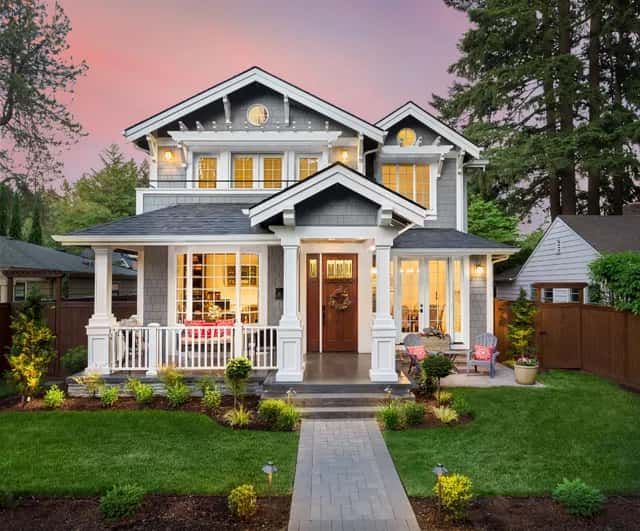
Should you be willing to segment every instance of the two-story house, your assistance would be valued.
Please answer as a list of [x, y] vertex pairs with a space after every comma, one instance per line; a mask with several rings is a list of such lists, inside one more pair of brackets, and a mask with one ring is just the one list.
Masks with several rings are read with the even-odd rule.
[[[303, 382], [306, 352], [360, 353], [370, 361], [369, 379], [376, 382], [396, 382], [395, 349], [405, 334], [432, 327], [450, 334], [457, 348], [468, 348], [477, 334], [493, 330], [493, 262], [515, 249], [467, 234], [467, 168], [484, 166], [480, 148], [411, 101], [373, 124], [255, 66], [125, 129], [124, 137], [149, 154], [151, 187], [137, 190], [137, 216], [57, 237], [64, 245], [91, 246], [95, 253], [95, 311], [87, 327], [90, 369], [105, 372], [136, 369], [153, 372], [166, 363], [191, 370], [221, 368], [233, 355], [248, 355], [256, 368], [276, 370], [276, 382]], [[124, 249], [138, 254], [138, 322], [125, 325], [116, 322], [111, 311], [111, 252]]]

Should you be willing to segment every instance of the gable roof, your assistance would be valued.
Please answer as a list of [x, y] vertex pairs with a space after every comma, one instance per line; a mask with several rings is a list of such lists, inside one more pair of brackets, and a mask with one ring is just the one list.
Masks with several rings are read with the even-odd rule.
[[184, 116], [245, 86], [257, 82], [321, 113], [332, 119], [366, 135], [379, 142], [383, 141], [385, 133], [382, 129], [353, 114], [322, 99], [258, 67], [254, 66], [226, 80], [212, 86], [188, 98], [125, 129], [124, 135], [127, 140], [134, 141], [157, 129], [177, 120]]
[[[93, 275], [93, 262], [85, 260], [80, 256], [6, 237], [0, 236], [0, 270], [24, 270], [57, 271], [65, 273], [71, 273]], [[118, 266], [113, 266], [113, 275], [135, 277], [137, 272]]]
[[340, 185], [378, 204], [382, 207], [392, 210], [401, 217], [413, 223], [422, 223], [426, 215], [424, 207], [347, 166], [340, 162], [336, 162], [305, 179], [290, 186], [250, 207], [248, 212], [253, 227], [309, 198], [336, 185]]
[[472, 234], [466, 233], [450, 228], [424, 228], [423, 227], [410, 229], [402, 233], [394, 240], [393, 247], [405, 249], [473, 249], [478, 251], [511, 254], [517, 252], [517, 248], [506, 244], [493, 241]]
[[409, 101], [391, 112], [376, 123], [378, 127], [387, 130], [408, 116], [412, 116], [418, 120], [448, 141], [467, 152], [476, 159], [480, 158], [482, 148], [476, 145], [464, 136], [412, 101]]
[[588, 216], [584, 215], [562, 215], [558, 217], [597, 251], [601, 253], [629, 251], [627, 250], [640, 251], [640, 215], [634, 215]]

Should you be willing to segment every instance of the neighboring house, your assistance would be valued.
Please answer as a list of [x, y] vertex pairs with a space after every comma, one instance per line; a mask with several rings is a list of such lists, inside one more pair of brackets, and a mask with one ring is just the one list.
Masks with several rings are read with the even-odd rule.
[[[136, 368], [154, 373], [159, 365], [169, 363], [188, 369], [222, 368], [231, 355], [249, 355], [257, 369], [277, 369], [276, 381], [302, 382], [306, 352], [370, 352], [370, 380], [396, 382], [395, 351], [405, 334], [433, 326], [450, 334], [459, 348], [469, 347], [477, 334], [493, 330], [493, 262], [516, 249], [467, 234], [467, 168], [485, 166], [479, 147], [410, 101], [373, 124], [258, 68], [252, 68], [127, 128], [124, 137], [149, 154], [150, 187], [136, 190], [137, 216], [55, 237], [65, 245], [91, 246], [95, 253], [97, 292], [94, 314], [88, 325], [90, 369], [106, 372]], [[115, 248], [138, 254], [138, 326], [122, 329], [110, 311], [111, 253]]]
[[522, 287], [530, 299], [545, 302], [563, 303], [572, 302], [588, 302], [589, 264], [604, 253], [618, 252], [630, 250], [640, 251], [640, 215], [631, 215], [633, 208], [628, 208], [623, 216], [590, 216], [568, 215], [558, 216], [549, 227], [540, 241], [524, 265], [519, 269], [505, 271], [495, 276], [496, 290], [496, 298], [515, 301]]
[[[37, 289], [44, 299], [56, 299], [56, 290], [60, 290], [59, 296], [67, 298], [92, 298], [94, 293], [93, 263], [79, 256], [22, 241], [0, 236], [0, 303], [13, 302], [23, 302], [31, 290]], [[136, 296], [136, 271], [114, 265], [112, 289], [115, 296]]]

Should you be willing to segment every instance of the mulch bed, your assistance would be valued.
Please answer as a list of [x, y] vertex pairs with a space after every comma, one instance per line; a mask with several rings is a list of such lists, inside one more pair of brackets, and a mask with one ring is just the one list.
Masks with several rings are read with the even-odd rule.
[[458, 530], [474, 529], [497, 530], [561, 530], [566, 531], [620, 529], [640, 529], [640, 496], [613, 496], [608, 498], [602, 512], [592, 518], [582, 518], [570, 515], [558, 504], [548, 497], [499, 497], [480, 497], [473, 502], [467, 519], [463, 522], [447, 522], [443, 516], [438, 521], [436, 502], [434, 498], [409, 498], [422, 530]]
[[[66, 411], [128, 410], [155, 409], [175, 411], [187, 411], [205, 414], [220, 424], [227, 425], [224, 416], [226, 412], [233, 408], [233, 397], [223, 395], [221, 407], [215, 411], [209, 411], [202, 407], [200, 398], [194, 397], [190, 398], [185, 404], [178, 408], [171, 407], [165, 397], [155, 396], [150, 404], [141, 407], [132, 397], [120, 397], [114, 406], [107, 408], [103, 406], [98, 398], [78, 397], [67, 397], [59, 410]], [[0, 410], [28, 412], [41, 411], [51, 411], [44, 403], [43, 398], [36, 398], [23, 405], [19, 401], [15, 396], [13, 399], [0, 404]], [[252, 412], [252, 419], [247, 429], [254, 430], [270, 430], [271, 428], [260, 421], [257, 415], [257, 409], [260, 399], [255, 395], [247, 395], [243, 401], [244, 407]]]
[[239, 521], [228, 512], [226, 497], [222, 496], [160, 495], [148, 495], [142, 506], [132, 517], [116, 522], [105, 521], [100, 514], [98, 498], [22, 498], [15, 508], [0, 509], [0, 520], [2, 529], [7, 531], [38, 530], [54, 531], [59, 530], [106, 530], [110, 529], [143, 530], [232, 530], [236, 531], [255, 530], [283, 530], [287, 528], [291, 501], [289, 496], [258, 497], [258, 510], [256, 515], [246, 522]]

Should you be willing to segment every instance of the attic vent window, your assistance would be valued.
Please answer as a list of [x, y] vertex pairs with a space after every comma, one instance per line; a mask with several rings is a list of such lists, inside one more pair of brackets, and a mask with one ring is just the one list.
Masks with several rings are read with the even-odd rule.
[[266, 124], [269, 118], [269, 112], [266, 106], [262, 104], [253, 104], [247, 111], [247, 121], [252, 125], [257, 127]]
[[399, 146], [406, 147], [413, 146], [416, 141], [416, 133], [413, 129], [409, 128], [402, 128], [398, 133], [396, 137]]
[[557, 239], [556, 242], [556, 254], [560, 254], [561, 250], [561, 243], [559, 239]]

